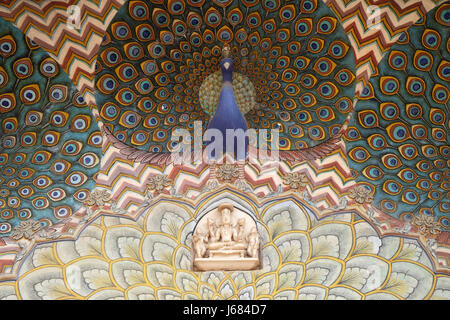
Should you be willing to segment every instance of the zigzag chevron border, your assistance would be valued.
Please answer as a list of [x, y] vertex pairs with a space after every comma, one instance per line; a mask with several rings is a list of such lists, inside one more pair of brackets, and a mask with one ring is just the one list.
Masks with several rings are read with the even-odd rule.
[[[43, 1], [39, 3], [27, 0], [18, 0], [8, 4], [0, 3], [0, 16], [12, 22], [30, 38], [50, 53], [54, 57], [69, 76], [82, 94], [94, 90], [94, 75], [96, 56], [106, 30], [115, 15], [124, 2], [123, 0], [92, 1], [87, 0]], [[71, 5], [79, 7], [80, 18], [79, 30], [69, 27], [70, 16], [68, 9]], [[95, 103], [91, 94], [87, 99], [88, 103]]]
[[[438, 4], [443, 2], [443, 0], [414, 0], [406, 1], [400, 0], [388, 1], [382, 0], [378, 1], [360, 0], [353, 1], [331, 0], [323, 0], [332, 9], [339, 19], [349, 37], [354, 52], [357, 69], [356, 74], [357, 85], [355, 95], [357, 97], [361, 93], [370, 77], [377, 74], [377, 66], [391, 46], [397, 41], [402, 32], [406, 30], [419, 19]], [[367, 21], [370, 16], [368, 8], [371, 6], [379, 7], [380, 19], [377, 29], [367, 25]]]

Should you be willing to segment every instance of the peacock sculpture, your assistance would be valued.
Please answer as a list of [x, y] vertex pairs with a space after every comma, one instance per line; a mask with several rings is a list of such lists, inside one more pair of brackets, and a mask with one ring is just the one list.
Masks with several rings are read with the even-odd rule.
[[353, 107], [354, 83], [354, 57], [350, 50], [347, 36], [330, 9], [320, 1], [306, 0], [285, 2], [277, 0], [210, 0], [149, 0], [145, 1], [129, 1], [119, 10], [104, 39], [97, 64], [96, 87], [96, 98], [107, 137], [129, 159], [137, 162], [163, 165], [171, 162], [170, 152], [178, 148], [179, 144], [171, 139], [173, 132], [184, 128], [194, 134], [194, 121], [201, 121], [204, 131], [210, 122], [225, 121], [218, 106], [222, 87], [221, 60], [222, 48], [227, 45], [231, 50], [233, 70], [232, 85], [236, 103], [246, 122], [238, 126], [256, 129], [278, 129], [280, 133], [278, 146], [281, 159], [293, 162], [320, 158], [335, 148], [347, 118]]
[[[208, 130], [215, 129], [219, 131], [223, 137], [222, 144], [222, 151], [225, 152], [230, 151], [235, 159], [244, 161], [248, 153], [248, 138], [243, 141], [239, 141], [236, 137], [234, 140], [233, 145], [228, 145], [227, 136], [227, 130], [242, 130], [244, 133], [247, 129], [247, 124], [238, 106], [235, 95], [232, 83], [233, 79], [233, 62], [230, 56], [230, 49], [227, 45], [222, 52], [224, 56], [220, 63], [222, 74], [222, 84], [218, 103], [214, 115], [208, 125]], [[244, 143], [242, 149], [237, 145], [240, 143]], [[212, 156], [216, 159], [218, 155], [214, 152]], [[240, 149], [241, 152], [237, 151]]]
[[357, 181], [374, 195], [374, 205], [382, 211], [410, 223], [420, 214], [439, 220], [441, 228], [449, 229], [450, 193], [449, 101], [450, 61], [450, 6], [448, 2], [427, 13], [426, 17], [405, 31], [379, 66], [379, 75], [372, 78], [355, 107], [355, 112], [345, 136], [349, 158], [349, 165], [354, 170]]
[[102, 136], [88, 106], [65, 73], [61, 71], [56, 61], [9, 23], [0, 18], [0, 173], [0, 236], [15, 236], [15, 228], [23, 222], [31, 222], [32, 228], [25, 234], [25, 238], [30, 238], [34, 233], [65, 220], [84, 204], [94, 184], [93, 175], [97, 172], [100, 160]]

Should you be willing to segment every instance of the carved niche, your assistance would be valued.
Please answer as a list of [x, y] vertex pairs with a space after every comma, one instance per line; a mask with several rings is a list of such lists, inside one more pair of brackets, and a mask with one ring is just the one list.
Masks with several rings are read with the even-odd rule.
[[255, 221], [246, 213], [234, 208], [232, 204], [225, 203], [218, 206], [218, 208], [206, 214], [199, 222], [194, 230], [192, 246], [194, 258], [193, 265], [195, 271], [205, 271], [250, 270], [260, 269], [261, 264], [260, 259], [260, 239]]

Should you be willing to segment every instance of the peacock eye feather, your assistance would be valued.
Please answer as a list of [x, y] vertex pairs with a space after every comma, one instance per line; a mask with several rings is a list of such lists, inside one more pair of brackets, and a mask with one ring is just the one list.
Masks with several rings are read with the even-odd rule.
[[[111, 125], [112, 133], [128, 145], [146, 151], [157, 146], [162, 152], [167, 152], [171, 135], [160, 136], [152, 133], [157, 127], [171, 132], [175, 126], [181, 125], [190, 132], [189, 121], [176, 122], [168, 121], [168, 114], [179, 120], [187, 110], [192, 118], [201, 119], [205, 130], [217, 110], [222, 82], [220, 62], [222, 58], [232, 58], [233, 68], [232, 82], [235, 98], [239, 109], [250, 128], [272, 127], [273, 122], [283, 124], [290, 119], [298, 119], [297, 114], [303, 109], [310, 115], [301, 122], [301, 142], [297, 131], [283, 130], [280, 134], [283, 149], [295, 149], [299, 146], [313, 147], [329, 139], [345, 121], [352, 109], [355, 84], [355, 64], [348, 38], [333, 12], [320, 1], [299, 1], [287, 4], [276, 0], [228, 1], [170, 1], [148, 0], [144, 1], [129, 1], [119, 11], [107, 32], [108, 37], [115, 40], [104, 44], [100, 49], [99, 70], [96, 76], [96, 97], [102, 121]], [[147, 139], [135, 139], [133, 135], [136, 130], [143, 130], [150, 133]], [[250, 113], [257, 107], [263, 113], [255, 116]], [[327, 127], [327, 130], [310, 129], [314, 126]], [[137, 113], [132, 117], [125, 117], [131, 112]], [[272, 116], [267, 112], [277, 110]]]
[[449, 23], [442, 16], [442, 12], [450, 13], [450, 5], [446, 3], [429, 12], [426, 17], [408, 29], [381, 62], [378, 68], [379, 74], [371, 79], [355, 109], [356, 117], [352, 118], [349, 125], [351, 129], [347, 133], [347, 141], [350, 166], [360, 173], [356, 178], [358, 182], [372, 185], [375, 189], [373, 205], [397, 218], [409, 215], [417, 215], [425, 212], [441, 220], [448, 216], [448, 181], [444, 182], [444, 176], [449, 170], [448, 152], [449, 138], [449, 120], [447, 103], [449, 99], [448, 78], [441, 72], [450, 59], [450, 54], [447, 47], [450, 33], [435, 30], [448, 30]]
[[[57, 62], [7, 21], [0, 19], [0, 53], [4, 63], [0, 68], [0, 134], [1, 138], [0, 155], [1, 174], [7, 179], [0, 179], [0, 197], [8, 196], [7, 201], [1, 203], [2, 210], [0, 216], [0, 236], [10, 236], [20, 222], [32, 219], [38, 221], [48, 221], [47, 225], [59, 223], [63, 219], [68, 217], [82, 206], [84, 200], [73, 196], [79, 192], [81, 188], [91, 190], [94, 186], [93, 176], [98, 170], [101, 151], [100, 132], [88, 106], [69, 78], [60, 68]], [[112, 67], [121, 62], [118, 50], [111, 50], [103, 55], [102, 59]], [[106, 92], [115, 88], [118, 82], [106, 77], [102, 81], [102, 87]]]

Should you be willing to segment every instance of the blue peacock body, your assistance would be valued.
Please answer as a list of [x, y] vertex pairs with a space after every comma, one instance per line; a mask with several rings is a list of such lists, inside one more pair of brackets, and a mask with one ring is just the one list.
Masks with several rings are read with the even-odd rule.
[[[227, 142], [227, 130], [240, 130], [243, 132], [247, 132], [247, 124], [237, 104], [232, 84], [233, 62], [231, 58], [223, 58], [220, 63], [223, 80], [218, 103], [215, 113], [208, 125], [208, 130], [213, 129], [218, 130], [223, 138], [222, 145], [222, 153], [230, 152], [239, 160], [244, 160], [248, 152], [248, 139], [241, 141], [235, 137], [232, 145]], [[239, 144], [241, 144], [244, 143], [243, 148], [239, 152]]]

